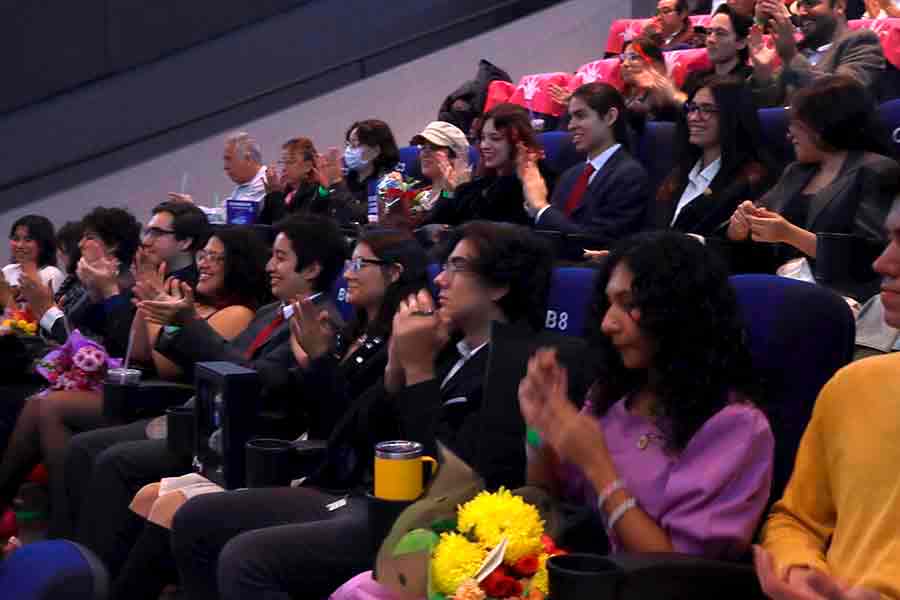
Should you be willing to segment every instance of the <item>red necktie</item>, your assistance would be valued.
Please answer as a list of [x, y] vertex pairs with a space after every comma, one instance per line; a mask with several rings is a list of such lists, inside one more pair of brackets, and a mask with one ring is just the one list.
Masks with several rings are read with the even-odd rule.
[[284, 321], [283, 313], [279, 312], [275, 318], [264, 328], [259, 332], [245, 352], [245, 357], [248, 359], [252, 358], [257, 349], [267, 342], [276, 328], [281, 325]]
[[568, 197], [564, 206], [564, 213], [568, 218], [578, 205], [582, 198], [588, 186], [591, 175], [596, 171], [591, 163], [588, 163], [575, 183]]

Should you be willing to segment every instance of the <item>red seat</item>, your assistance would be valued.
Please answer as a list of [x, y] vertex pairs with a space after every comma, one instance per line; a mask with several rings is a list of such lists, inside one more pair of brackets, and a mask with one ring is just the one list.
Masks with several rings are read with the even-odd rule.
[[711, 63], [707, 52], [705, 48], [672, 51], [664, 53], [667, 71], [670, 77], [678, 88], [682, 87], [688, 74], [693, 71], [701, 70], [711, 68]]
[[511, 83], [500, 80], [494, 80], [488, 85], [487, 95], [483, 112], [487, 112], [499, 104], [508, 103], [515, 90], [515, 86]]
[[519, 82], [509, 102], [522, 106], [532, 111], [557, 117], [562, 115], [565, 109], [564, 105], [556, 103], [552, 98], [549, 92], [549, 85], [554, 84], [563, 88], [567, 88], [572, 75], [564, 72], [549, 73], [526, 75]]
[[887, 18], [885, 19], [866, 19], [852, 20], [848, 21], [848, 27], [853, 30], [862, 29], [869, 29], [876, 33], [880, 39], [885, 58], [892, 63], [895, 67], [900, 68], [900, 18]]
[[595, 61], [582, 65], [571, 79], [569, 85], [569, 90], [573, 91], [583, 84], [599, 81], [609, 83], [621, 91], [623, 90], [624, 84], [622, 81], [620, 72], [621, 64], [618, 58], [610, 58]]
[[[606, 56], [617, 55], [621, 54], [626, 42], [639, 36], [647, 25], [654, 19], [650, 18], [644, 18], [642, 19], [618, 19], [613, 21], [610, 27], [606, 44]], [[711, 20], [711, 15], [697, 15], [689, 17], [690, 21], [693, 26], [707, 26]]]

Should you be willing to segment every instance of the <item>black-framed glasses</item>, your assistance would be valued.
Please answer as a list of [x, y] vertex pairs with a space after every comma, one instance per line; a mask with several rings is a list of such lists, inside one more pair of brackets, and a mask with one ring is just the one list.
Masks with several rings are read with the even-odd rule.
[[162, 237], [166, 235], [174, 235], [176, 232], [173, 230], [168, 230], [153, 226], [154, 227], [145, 227], [142, 231], [142, 237], [148, 237], [152, 239], [156, 239]]
[[204, 261], [208, 261], [215, 264], [221, 264], [225, 262], [226, 257], [225, 253], [220, 253], [203, 250], [198, 250], [195, 255], [195, 262], [199, 264]]
[[707, 120], [720, 112], [718, 108], [710, 104], [700, 104], [692, 102], [687, 102], [683, 105], [683, 109], [686, 115], [696, 114], [702, 120]]
[[458, 273], [474, 272], [474, 269], [469, 260], [463, 257], [452, 257], [442, 264], [441, 267], [442, 271], [452, 275]]
[[392, 264], [388, 261], [377, 259], [369, 259], [360, 257], [356, 257], [345, 261], [345, 270], [356, 273], [363, 269], [365, 266], [372, 265], [377, 265], [382, 266]]

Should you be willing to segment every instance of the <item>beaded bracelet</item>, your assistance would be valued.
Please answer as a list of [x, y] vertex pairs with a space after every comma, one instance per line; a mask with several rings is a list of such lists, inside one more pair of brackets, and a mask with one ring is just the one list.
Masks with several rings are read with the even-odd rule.
[[625, 513], [636, 506], [636, 500], [633, 498], [629, 498], [617, 507], [610, 516], [607, 526], [608, 531], [613, 532], [615, 526]]
[[602, 512], [604, 511], [604, 504], [613, 493], [625, 487], [624, 481], [620, 479], [616, 479], [609, 484], [598, 493], [597, 502], [598, 509]]

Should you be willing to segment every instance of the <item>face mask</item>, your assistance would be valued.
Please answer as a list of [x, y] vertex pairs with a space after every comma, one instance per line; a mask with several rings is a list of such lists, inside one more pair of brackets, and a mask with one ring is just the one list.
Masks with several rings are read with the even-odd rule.
[[344, 154], [344, 163], [348, 170], [355, 171], [359, 171], [367, 166], [370, 161], [363, 158], [363, 149], [360, 147], [355, 148], [351, 147], [346, 147]]

